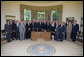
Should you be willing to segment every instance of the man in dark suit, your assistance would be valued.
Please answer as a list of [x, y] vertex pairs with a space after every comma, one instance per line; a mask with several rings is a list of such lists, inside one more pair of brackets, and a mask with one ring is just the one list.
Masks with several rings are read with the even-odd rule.
[[63, 22], [61, 22], [59, 33], [60, 36], [59, 36], [61, 43], [63, 41], [63, 37], [65, 32], [65, 28], [66, 29]]
[[44, 26], [44, 21], [43, 20], [41, 21], [42, 31], [44, 28], [43, 29]]
[[29, 28], [30, 28], [29, 31], [29, 38], [31, 38], [31, 33], [33, 29], [33, 26], [32, 21], [29, 21], [29, 25], [30, 23]]
[[66, 32], [66, 26], [64, 21], [63, 23], [64, 30], [63, 34], [63, 38], [65, 41], [66, 37], [65, 39], [66, 34], [65, 36]]
[[76, 40], [77, 31], [79, 31], [79, 23], [78, 25], [76, 20], [75, 19], [72, 25], [72, 41], [75, 42]]
[[58, 23], [59, 22], [56, 22], [55, 33], [54, 41], [55, 40], [57, 40], [58, 42], [59, 37], [60, 33], [59, 35], [60, 27]]
[[47, 31], [49, 32], [51, 28], [51, 25], [49, 21], [47, 24]]
[[31, 21], [28, 21], [26, 24], [26, 39], [30, 39], [31, 37], [31, 31], [33, 30], [33, 26]]
[[11, 37], [12, 29], [11, 25], [9, 23], [9, 19], [5, 25], [5, 29], [7, 42], [10, 42], [11, 41]]
[[43, 28], [46, 32], [47, 30], [47, 25], [46, 21], [44, 21]]
[[37, 21], [35, 19], [34, 24], [34, 25], [33, 28], [34, 26], [34, 31], [37, 31]]
[[20, 35], [19, 30], [19, 24], [20, 24], [18, 20], [17, 19], [16, 28], [16, 39], [19, 39], [20, 41], [20, 36], [19, 33]]
[[54, 22], [55, 24], [55, 28], [56, 26], [56, 22]]
[[42, 25], [40, 20], [37, 24], [38, 30], [38, 31], [42, 31]]
[[13, 29], [12, 33], [12, 37], [16, 39], [17, 41], [16, 34], [16, 21], [14, 21], [12, 25], [12, 31]]
[[27, 21], [26, 25], [25, 29], [26, 27], [26, 39], [30, 38], [30, 25], [29, 21]]
[[52, 35], [55, 35], [55, 24], [52, 20], [51, 27], [51, 38], [52, 40]]
[[11, 36], [12, 40], [14, 40], [13, 35], [13, 20], [11, 18], [9, 21], [10, 27], [11, 25], [12, 31]]
[[29, 21], [25, 21], [25, 39], [27, 39], [27, 22]]

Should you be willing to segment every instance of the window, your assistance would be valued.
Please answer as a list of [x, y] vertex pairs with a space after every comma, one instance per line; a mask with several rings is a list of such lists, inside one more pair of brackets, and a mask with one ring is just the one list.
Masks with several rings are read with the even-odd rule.
[[38, 11], [37, 16], [37, 20], [45, 20], [45, 12], [43, 11]]
[[59, 14], [58, 10], [52, 10], [51, 13], [51, 21], [55, 20], [55, 21], [59, 19]]
[[31, 10], [24, 9], [24, 20], [27, 21], [31, 20]]

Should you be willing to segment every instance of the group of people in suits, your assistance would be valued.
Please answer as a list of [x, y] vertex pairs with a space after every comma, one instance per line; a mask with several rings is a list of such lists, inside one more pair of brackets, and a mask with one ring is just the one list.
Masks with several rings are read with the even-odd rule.
[[13, 20], [7, 20], [6, 24], [5, 25], [6, 36], [7, 42], [11, 42], [9, 41], [14, 40], [14, 37], [17, 41], [18, 39], [22, 41], [23, 40], [27, 39], [31, 39], [31, 32], [34, 31], [40, 31], [44, 32], [42, 31], [51, 32], [51, 40], [52, 38], [52, 34], [54, 36], [54, 40], [60, 41], [59, 40], [62, 42], [64, 39], [70, 40], [71, 35], [72, 37], [72, 41], [74, 41], [75, 43], [76, 39], [77, 32], [79, 29], [79, 25], [78, 25], [76, 20], [75, 19], [73, 23], [72, 23], [67, 20], [65, 24], [65, 22], [62, 22], [56, 21], [57, 22], [53, 21], [47, 21], [43, 20], [37, 21], [38, 20], [26, 21], [22, 20], [22, 21], [17, 20], [11, 21]]

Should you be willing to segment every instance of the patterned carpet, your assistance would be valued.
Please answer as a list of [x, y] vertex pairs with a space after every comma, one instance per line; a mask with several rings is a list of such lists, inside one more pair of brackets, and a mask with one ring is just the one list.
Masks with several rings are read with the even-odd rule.
[[55, 53], [56, 49], [55, 51], [55, 47], [54, 49], [52, 46], [44, 44], [35, 44], [37, 45], [33, 45], [28, 48], [28, 51], [32, 57], [32, 55], [35, 56], [50, 56]]
[[9, 43], [7, 43], [1, 46], [1, 56], [34, 56], [32, 55], [39, 56], [37, 55], [42, 56], [42, 55], [47, 56], [47, 55], [50, 56], [83, 56], [83, 44], [76, 42], [75, 43], [73, 42], [64, 40], [63, 42], [51, 40], [52, 41], [37, 41], [25, 40], [21, 41], [19, 40], [15, 40]]

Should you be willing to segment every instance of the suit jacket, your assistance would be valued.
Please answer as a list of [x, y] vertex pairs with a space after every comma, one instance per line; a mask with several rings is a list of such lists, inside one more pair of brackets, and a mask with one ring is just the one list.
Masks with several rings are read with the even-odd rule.
[[66, 31], [66, 27], [65, 26], [61, 26], [60, 24], [60, 30], [59, 31], [60, 33], [64, 33]]
[[79, 29], [79, 25], [77, 24], [73, 25], [72, 23], [72, 34], [77, 34], [77, 32]]
[[8, 23], [11, 25], [12, 30], [13, 32], [13, 22]]
[[38, 30], [39, 31], [43, 30], [42, 29], [42, 24], [38, 22], [37, 24]]
[[54, 25], [55, 25], [56, 28], [56, 21]]
[[65, 23], [66, 28], [67, 27], [67, 23]]
[[43, 29], [47, 30], [47, 23], [44, 23], [43, 25]]
[[16, 24], [14, 22], [12, 25], [12, 30], [15, 31], [16, 31]]
[[34, 30], [37, 30], [37, 23], [35, 21], [33, 28], [34, 26]]
[[12, 32], [12, 28], [11, 25], [5, 24], [5, 30], [7, 33], [11, 33]]
[[59, 37], [60, 33], [59, 35], [60, 30], [60, 26], [59, 25], [57, 26], [56, 24], [55, 31], [56, 29], [55, 34], [55, 38], [59, 38]]
[[29, 24], [27, 22], [25, 28], [26, 32], [30, 31], [29, 30]]
[[19, 33], [19, 24], [20, 26], [19, 22], [17, 27], [17, 23], [16, 26], [16, 33]]
[[55, 23], [53, 27], [51, 23], [51, 31], [54, 32], [55, 30]]
[[33, 25], [34, 24], [30, 23], [30, 31], [34, 30], [33, 29]]
[[50, 31], [51, 29], [51, 24], [49, 24], [51, 23], [47, 24], [47, 31]]
[[44, 23], [41, 22], [42, 30], [44, 27]]
[[21, 33], [25, 33], [25, 25], [21, 23], [20, 22], [19, 29], [20, 34]]
[[57, 30], [54, 32], [59, 32], [60, 30], [60, 26], [58, 25], [59, 26], [56, 25], [55, 29]]

